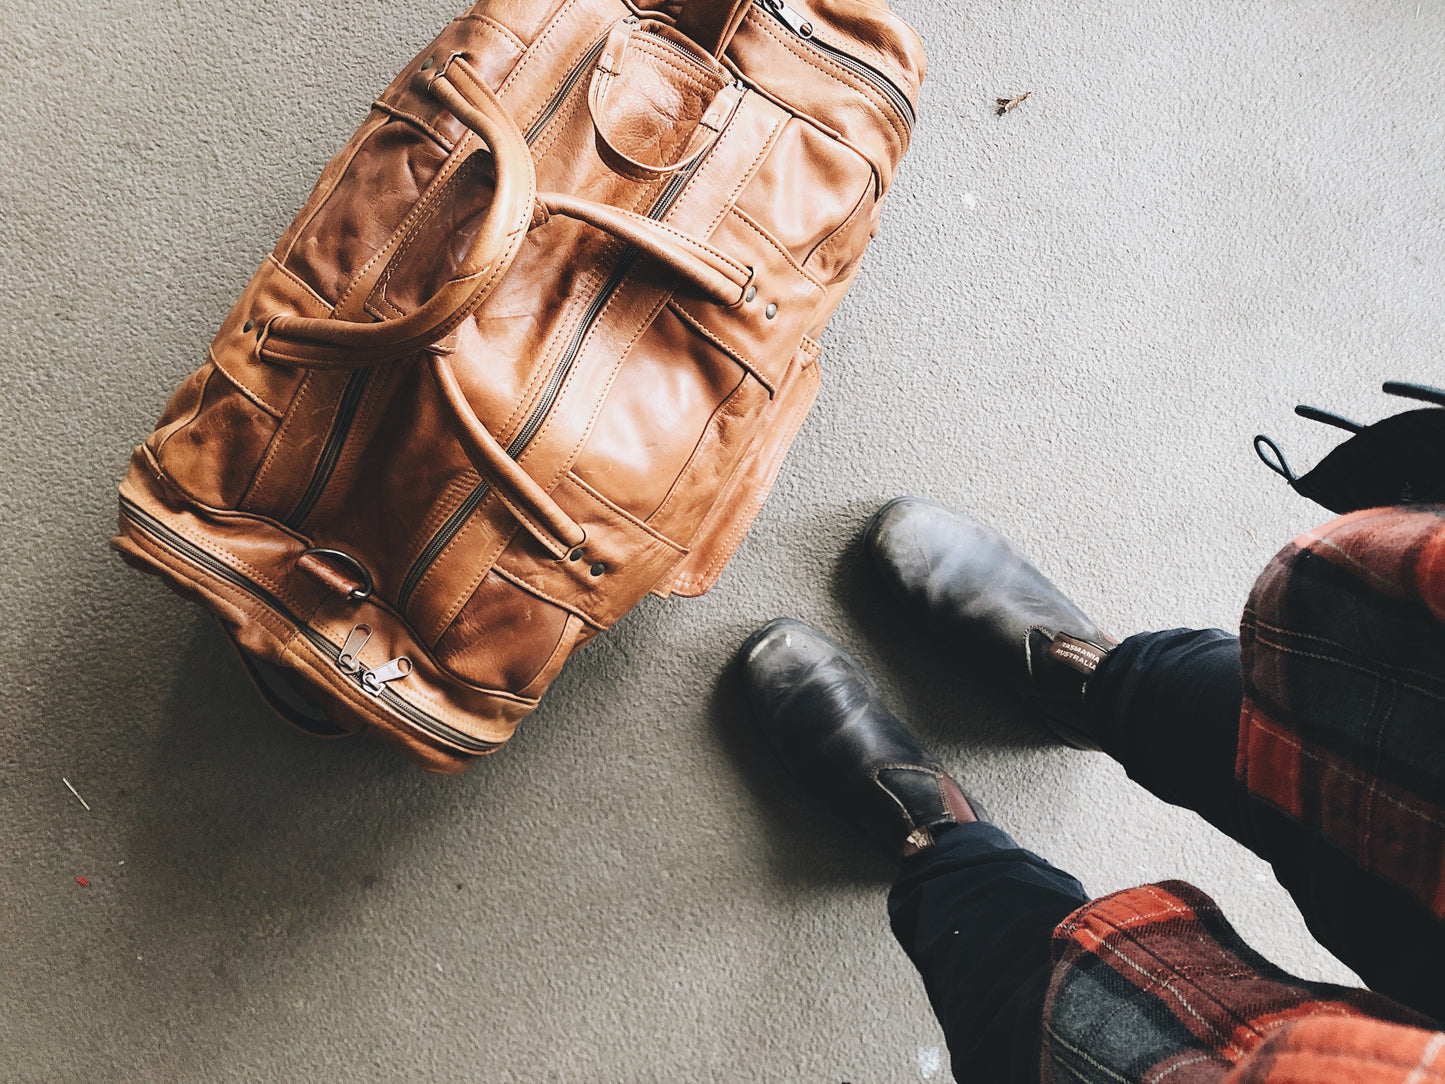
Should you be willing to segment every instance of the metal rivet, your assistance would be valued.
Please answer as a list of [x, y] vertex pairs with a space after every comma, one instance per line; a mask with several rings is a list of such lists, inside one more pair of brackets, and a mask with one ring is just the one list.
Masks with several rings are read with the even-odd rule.
[[425, 71], [430, 69], [434, 63], [434, 57], [429, 57], [420, 65], [420, 70]]
[[757, 292], [757, 286], [749, 286], [744, 297], [745, 302], [751, 302], [755, 299]]
[[590, 574], [595, 577], [600, 577], [606, 570], [605, 564], [601, 562], [597, 562], [590, 567]]
[[243, 326], [242, 330], [247, 333], [254, 329], [255, 324], [254, 320], [247, 320]]
[[776, 316], [778, 309], [777, 303], [769, 303], [765, 309], [765, 317], [768, 319], [772, 319]]
[[576, 562], [582, 559], [583, 553], [583, 548], [579, 546], [571, 551], [568, 555], [569, 561]]

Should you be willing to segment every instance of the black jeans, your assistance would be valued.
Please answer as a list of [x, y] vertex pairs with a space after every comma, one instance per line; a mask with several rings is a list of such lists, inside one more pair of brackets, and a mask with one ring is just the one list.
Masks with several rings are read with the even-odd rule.
[[[1234, 775], [1242, 692], [1238, 639], [1220, 630], [1175, 630], [1135, 635], [1114, 650], [1090, 683], [1087, 706], [1089, 730], [1133, 779], [1167, 802], [1189, 808], [1272, 864], [1277, 879], [1293, 896], [1313, 934], [1375, 989], [1440, 1020], [1445, 1013], [1445, 928], [1400, 888], [1363, 869], [1308, 828], [1251, 798]], [[1087, 898], [1076, 880], [1016, 844], [992, 825], [960, 825], [944, 832], [936, 845], [906, 859], [888, 900], [894, 934], [918, 968], [945, 1034], [957, 1072], [982, 1080], [1037, 1082], [1042, 1006], [1050, 971], [1050, 944], [1053, 927]]]

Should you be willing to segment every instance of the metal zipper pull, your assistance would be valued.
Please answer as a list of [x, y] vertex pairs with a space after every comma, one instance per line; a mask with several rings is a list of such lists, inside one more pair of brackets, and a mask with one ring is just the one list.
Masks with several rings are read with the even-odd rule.
[[354, 673], [362, 668], [356, 657], [372, 635], [372, 629], [366, 624], [358, 624], [351, 629], [343, 645], [336, 661], [339, 668], [346, 673]]
[[375, 698], [380, 696], [386, 683], [406, 677], [413, 671], [413, 664], [409, 658], [402, 656], [384, 663], [380, 667], [361, 673], [361, 682], [363, 689]]
[[790, 6], [782, 0], [760, 0], [761, 4], [771, 12], [793, 32], [798, 36], [805, 39], [812, 37], [814, 32], [813, 24], [805, 15]]

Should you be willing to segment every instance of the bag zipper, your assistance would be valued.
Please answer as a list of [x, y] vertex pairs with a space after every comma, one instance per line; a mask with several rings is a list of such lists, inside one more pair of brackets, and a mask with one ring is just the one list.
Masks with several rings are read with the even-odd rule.
[[298, 529], [313, 509], [334, 471], [347, 436], [354, 420], [373, 369], [359, 369], [352, 373], [339, 398], [335, 417], [307, 487], [294, 509], [283, 522], [287, 528]]
[[877, 88], [901, 115], [910, 133], [916, 122], [915, 110], [905, 94], [891, 79], [878, 69], [817, 37], [812, 22], [807, 15], [790, 6], [785, 0], [757, 0], [757, 6], [765, 10], [796, 37]]
[[168, 527], [124, 496], [119, 501], [122, 515], [156, 543], [190, 563], [244, 591], [297, 629], [299, 633], [363, 690], [419, 728], [450, 744], [472, 753], [487, 753], [500, 745], [466, 735], [412, 704], [389, 687], [389, 683], [403, 679], [411, 672], [412, 664], [405, 656], [387, 661], [372, 669], [360, 665], [354, 657], [370, 635], [370, 628], [359, 624], [351, 630], [344, 645], [339, 647], [295, 616], [283, 602], [267, 589]]
[[[373, 370], [359, 369], [352, 374], [339, 399], [336, 414], [306, 489], [294, 509], [282, 522], [288, 528], [299, 529], [316, 504], [334, 472]], [[567, 96], [596, 59], [607, 41], [605, 35], [596, 41], [573, 68], [525, 134], [525, 142], [530, 146], [556, 113]]]
[[[511, 459], [519, 458], [538, 431], [553, 405], [590, 329], [639, 255], [639, 250], [630, 244], [621, 254], [600, 290], [595, 294], [550, 377], [541, 397], [506, 450]], [[465, 524], [490, 491], [489, 482], [482, 480], [435, 534], [410, 568], [398, 592], [396, 607], [399, 612], [405, 613], [412, 594], [430, 566]], [[677, 200], [687, 182], [707, 158], [706, 154], [672, 177], [648, 213], [649, 219], [660, 220]]]

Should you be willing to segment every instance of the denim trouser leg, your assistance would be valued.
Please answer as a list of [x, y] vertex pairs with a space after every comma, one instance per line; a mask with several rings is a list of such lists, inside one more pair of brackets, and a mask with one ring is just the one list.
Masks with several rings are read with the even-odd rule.
[[1006, 833], [991, 824], [971, 823], [947, 829], [934, 845], [906, 859], [888, 899], [892, 931], [921, 974], [932, 1006], [944, 1030], [957, 1079], [1035, 1084], [1039, 1078], [1041, 1011], [1051, 972], [1051, 935], [1056, 924], [1088, 899], [1078, 881], [1017, 844]]

